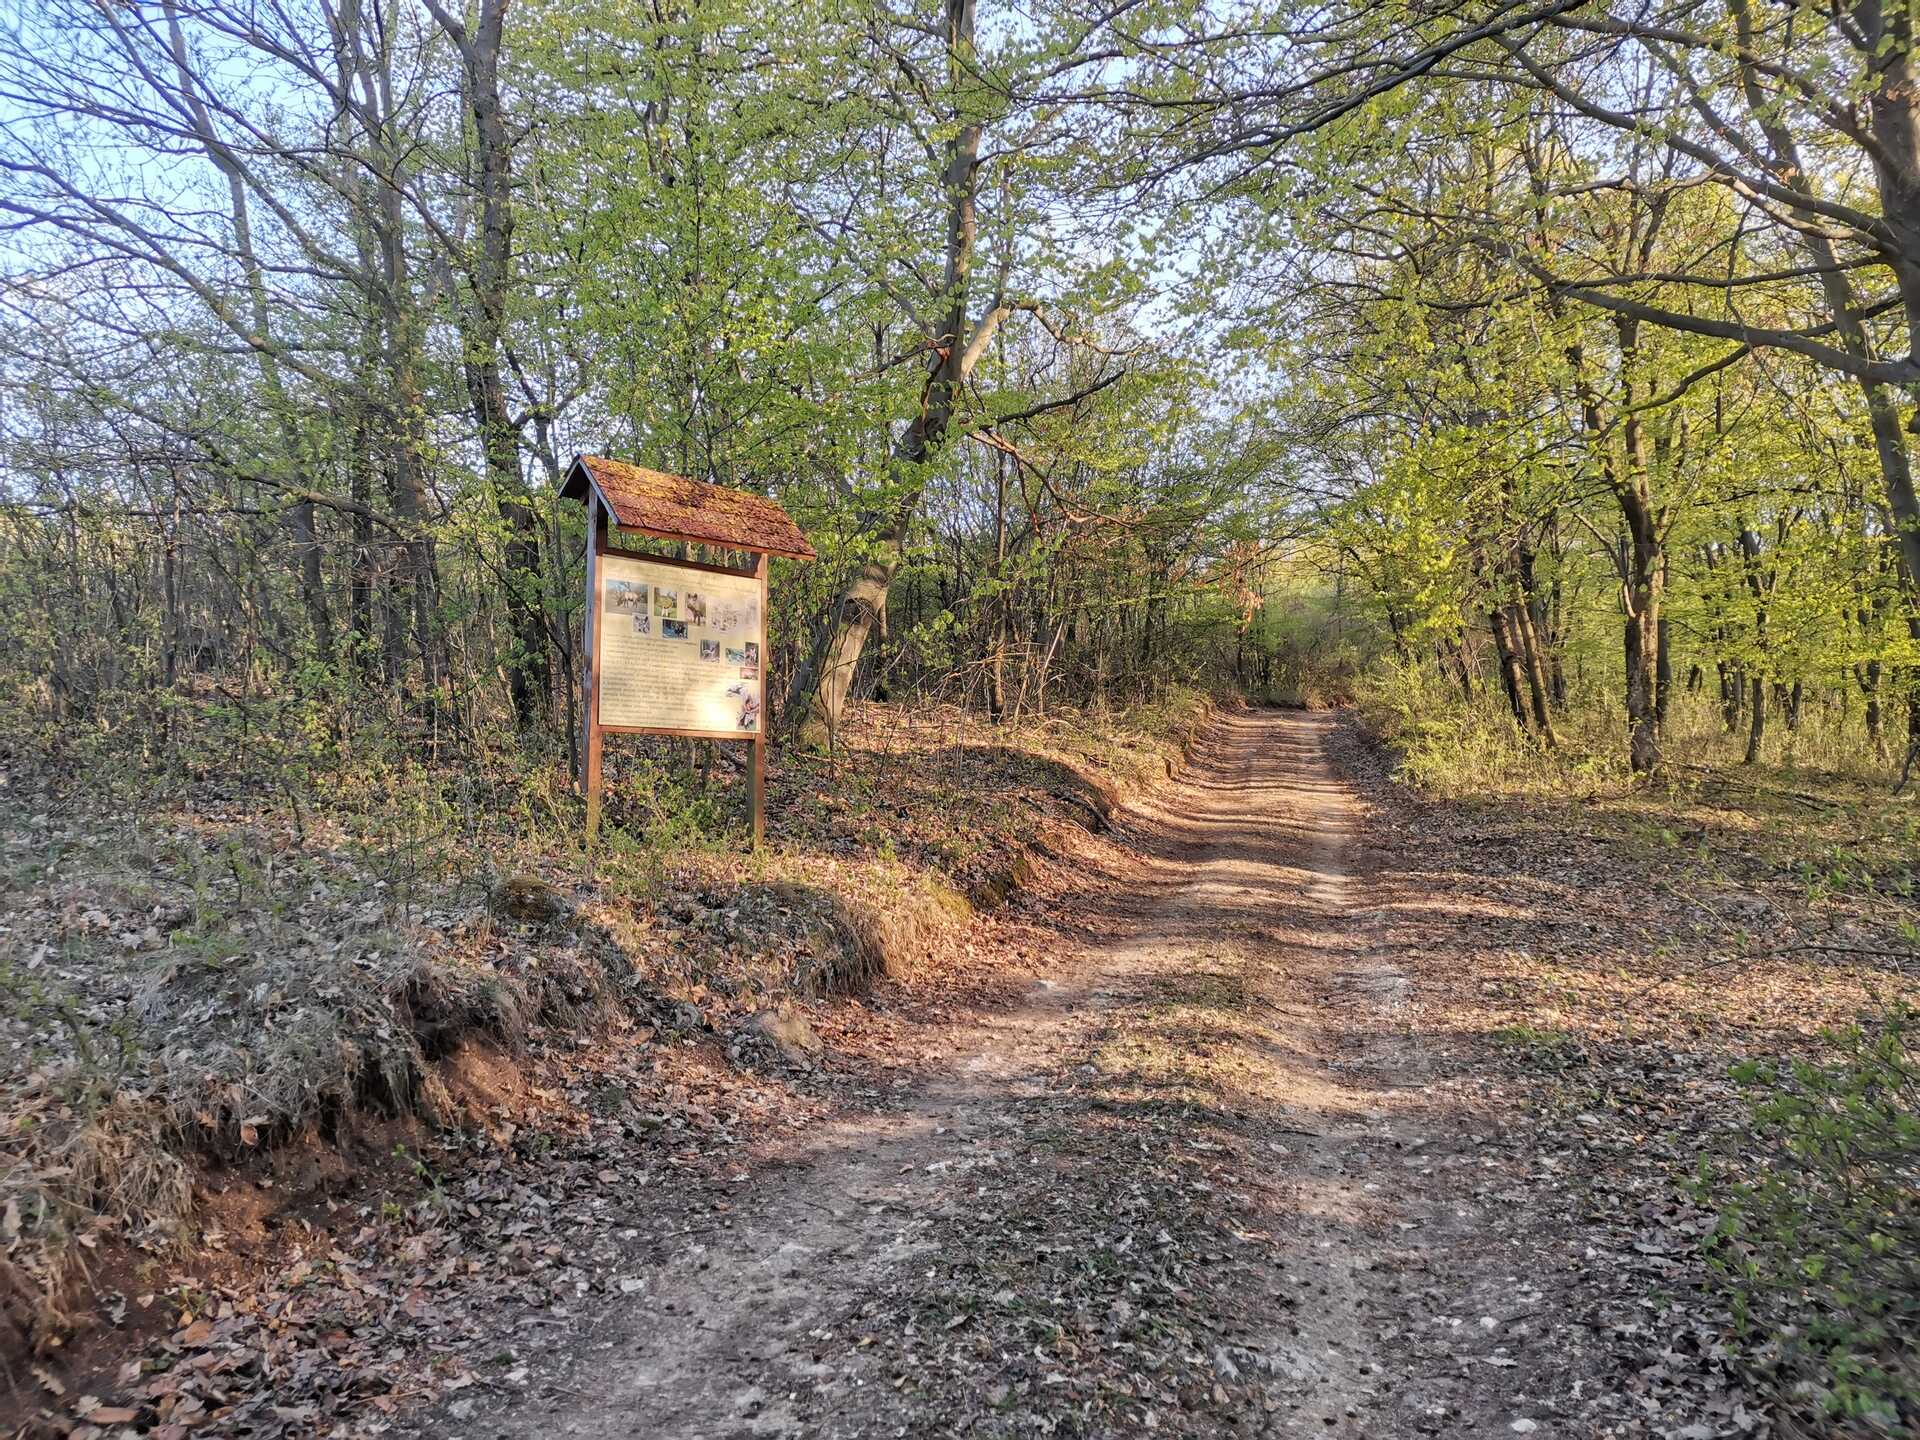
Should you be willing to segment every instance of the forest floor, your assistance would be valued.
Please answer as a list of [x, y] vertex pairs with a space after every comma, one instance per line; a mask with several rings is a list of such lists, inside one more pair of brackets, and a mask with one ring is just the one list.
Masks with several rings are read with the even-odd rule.
[[[1180, 778], [1141, 796], [1105, 835], [1075, 832], [1038, 858], [1014, 904], [970, 920], [916, 973], [782, 1011], [780, 1026], [726, 1034], [694, 1016], [619, 1033], [594, 1050], [512, 1058], [468, 1042], [446, 1062], [471, 1123], [456, 1135], [364, 1138], [392, 1194], [288, 1230], [276, 1273], [221, 1287], [83, 1398], [84, 1365], [40, 1375], [73, 1434], [402, 1434], [443, 1437], [1106, 1435], [1713, 1437], [1788, 1433], [1749, 1385], [1763, 1356], [1734, 1361], [1729, 1318], [1700, 1257], [1711, 1219], [1684, 1186], [1700, 1155], [1739, 1136], [1745, 1113], [1726, 1069], [1737, 1057], [1818, 1049], [1817, 1032], [1914, 983], [1911, 966], [1869, 915], [1743, 840], [1741, 815], [1685, 801], [1688, 829], [1636, 807], [1490, 808], [1423, 802], [1386, 779], [1386, 762], [1346, 716], [1244, 710], [1223, 715], [1196, 744]], [[232, 1224], [265, 1175], [245, 1172], [221, 1188]]]

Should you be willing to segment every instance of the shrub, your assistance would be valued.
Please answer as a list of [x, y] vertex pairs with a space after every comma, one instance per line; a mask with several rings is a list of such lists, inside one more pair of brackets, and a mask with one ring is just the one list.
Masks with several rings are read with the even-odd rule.
[[1709, 1247], [1709, 1261], [1730, 1292], [1739, 1326], [1751, 1342], [1747, 1356], [1781, 1392], [1790, 1408], [1818, 1415], [1823, 1423], [1850, 1422], [1856, 1434], [1913, 1434], [1920, 1419], [1920, 1082], [1911, 1048], [1916, 1013], [1898, 1004], [1873, 1023], [1832, 1037], [1838, 1052], [1829, 1064], [1743, 1062], [1732, 1073], [1750, 1097], [1752, 1122], [1744, 1151], [1702, 1164], [1700, 1192], [1720, 1213]]
[[1518, 728], [1496, 697], [1485, 691], [1470, 703], [1432, 667], [1418, 662], [1381, 661], [1361, 679], [1355, 698], [1363, 724], [1398, 755], [1396, 778], [1435, 795], [1456, 796], [1514, 788], [1555, 788], [1563, 778], [1560, 764]]

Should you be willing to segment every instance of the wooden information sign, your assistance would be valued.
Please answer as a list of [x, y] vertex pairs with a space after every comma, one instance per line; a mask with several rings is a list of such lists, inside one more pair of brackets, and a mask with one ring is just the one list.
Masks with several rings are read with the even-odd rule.
[[[584, 501], [589, 509], [583, 654], [584, 776], [590, 838], [597, 833], [601, 806], [603, 737], [607, 734], [649, 734], [748, 742], [751, 747], [749, 810], [756, 849], [764, 839], [764, 780], [770, 657], [766, 636], [768, 557], [811, 559], [815, 553], [789, 516], [770, 499], [593, 456], [577, 456], [568, 473], [561, 496]], [[614, 545], [617, 538], [633, 535], [743, 553], [752, 563], [740, 568], [660, 556], [624, 553]]]

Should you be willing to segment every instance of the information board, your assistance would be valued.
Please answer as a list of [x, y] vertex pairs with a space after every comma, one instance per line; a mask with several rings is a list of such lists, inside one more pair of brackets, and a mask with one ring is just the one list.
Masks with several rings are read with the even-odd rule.
[[600, 616], [595, 692], [600, 727], [669, 730], [752, 736], [761, 730], [763, 719], [764, 638], [761, 583], [756, 577], [702, 569], [604, 552], [598, 556]]

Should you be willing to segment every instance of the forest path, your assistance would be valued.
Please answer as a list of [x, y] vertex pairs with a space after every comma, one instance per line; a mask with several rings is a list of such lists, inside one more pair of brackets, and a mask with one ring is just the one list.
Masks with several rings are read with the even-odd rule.
[[1331, 716], [1246, 711], [1223, 719], [1196, 749], [1189, 773], [1119, 821], [1114, 872], [1083, 885], [1045, 918], [1063, 946], [1021, 1006], [964, 1020], [942, 1039], [952, 1064], [924, 1075], [905, 1100], [822, 1128], [801, 1162], [760, 1179], [700, 1242], [649, 1260], [577, 1335], [550, 1343], [512, 1408], [468, 1400], [426, 1433], [467, 1437], [633, 1437], [1244, 1434], [1384, 1437], [1505, 1432], [1508, 1415], [1462, 1416], [1458, 1388], [1440, 1405], [1429, 1353], [1410, 1340], [1444, 1296], [1419, 1284], [1462, 1264], [1445, 1156], [1472, 1167], [1472, 1138], [1422, 1095], [1425, 1062], [1405, 1016], [1409, 979], [1378, 931], [1355, 860], [1362, 807], [1328, 760]]

